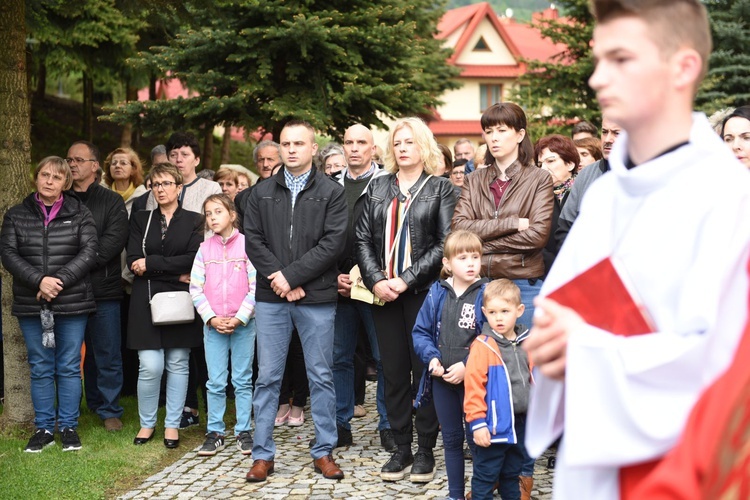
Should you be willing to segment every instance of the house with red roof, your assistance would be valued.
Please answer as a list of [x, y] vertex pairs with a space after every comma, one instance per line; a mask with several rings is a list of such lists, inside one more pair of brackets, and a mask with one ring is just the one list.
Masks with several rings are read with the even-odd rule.
[[[539, 30], [531, 25], [517, 21], [511, 17], [497, 15], [487, 2], [465, 6], [447, 11], [439, 22], [437, 38], [443, 41], [444, 45], [453, 49], [453, 54], [448, 62], [462, 70], [458, 78], [461, 88], [449, 91], [440, 98], [444, 103], [434, 111], [434, 118], [428, 124], [440, 143], [452, 147], [459, 138], [466, 137], [477, 143], [481, 141], [480, 117], [485, 109], [495, 103], [510, 99], [519, 79], [527, 70], [524, 59], [546, 61], [563, 51], [565, 47], [554, 43], [542, 36]], [[534, 19], [558, 19], [559, 11], [552, 6], [543, 12], [535, 14]]]

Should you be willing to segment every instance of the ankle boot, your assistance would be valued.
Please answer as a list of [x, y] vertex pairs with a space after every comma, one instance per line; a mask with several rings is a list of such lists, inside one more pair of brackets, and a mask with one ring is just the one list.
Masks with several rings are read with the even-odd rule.
[[531, 500], [531, 492], [533, 488], [533, 477], [520, 476], [519, 479], [521, 495], [521, 500]]

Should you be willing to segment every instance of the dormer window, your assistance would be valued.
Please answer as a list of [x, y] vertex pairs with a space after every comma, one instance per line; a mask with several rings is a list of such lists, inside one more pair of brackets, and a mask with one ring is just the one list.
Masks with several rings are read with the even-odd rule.
[[490, 49], [486, 42], [484, 38], [480, 36], [480, 37], [475, 46], [473, 50], [476, 51], [490, 51]]

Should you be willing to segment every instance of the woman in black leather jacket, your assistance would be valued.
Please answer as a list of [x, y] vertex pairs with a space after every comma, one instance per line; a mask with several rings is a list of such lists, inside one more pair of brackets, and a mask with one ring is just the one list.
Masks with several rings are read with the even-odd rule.
[[[54, 443], [54, 429], [57, 422], [64, 451], [81, 449], [81, 443], [76, 431], [82, 390], [80, 374], [81, 351], [88, 314], [96, 310], [89, 272], [96, 265], [97, 245], [97, 232], [92, 214], [73, 193], [62, 193], [72, 185], [71, 171], [66, 161], [58, 157], [47, 157], [35, 168], [34, 177], [37, 190], [5, 214], [0, 235], [2, 263], [13, 277], [13, 299], [12, 314], [17, 317], [26, 344], [31, 376], [31, 393], [35, 416], [35, 431], [24, 451], [37, 453]], [[50, 318], [54, 321], [53, 334], [46, 334]]]
[[385, 396], [388, 417], [398, 450], [382, 468], [381, 477], [385, 480], [395, 481], [404, 478], [404, 469], [413, 463], [410, 479], [414, 482], [429, 482], [434, 474], [434, 460], [432, 450], [436, 443], [438, 428], [437, 418], [432, 403], [416, 410], [416, 423], [419, 447], [416, 455], [412, 455], [412, 407], [414, 381], [419, 381], [423, 367], [413, 348], [411, 333], [419, 310], [430, 286], [439, 275], [443, 250], [443, 242], [449, 231], [455, 204], [453, 185], [446, 178], [433, 176], [441, 154], [431, 132], [421, 119], [405, 118], [398, 121], [391, 131], [385, 158], [385, 169], [391, 173], [374, 179], [368, 188], [361, 217], [356, 223], [356, 254], [365, 285], [378, 297], [385, 301], [384, 307], [373, 306], [373, 313], [386, 383]]

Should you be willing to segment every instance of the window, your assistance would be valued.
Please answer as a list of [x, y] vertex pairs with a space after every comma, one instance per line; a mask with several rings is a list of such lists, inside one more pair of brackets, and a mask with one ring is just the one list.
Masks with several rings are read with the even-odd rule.
[[496, 103], [501, 102], [502, 98], [502, 84], [480, 84], [480, 112], [484, 112], [487, 108]]
[[490, 51], [490, 50], [486, 42], [483, 37], [480, 36], [480, 37], [473, 50], [476, 51]]

